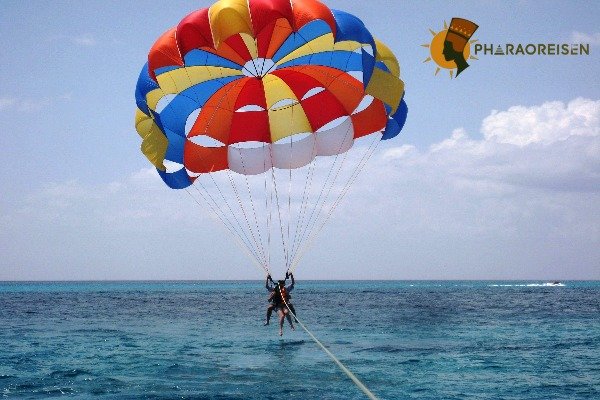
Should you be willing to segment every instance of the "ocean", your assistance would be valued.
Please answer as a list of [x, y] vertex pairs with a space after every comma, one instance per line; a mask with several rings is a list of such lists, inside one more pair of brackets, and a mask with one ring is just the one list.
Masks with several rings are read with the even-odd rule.
[[[201, 281], [193, 282], [0, 282], [0, 398], [41, 399], [60, 397], [75, 399], [362, 399], [367, 398], [298, 325], [293, 332], [286, 321], [283, 337], [278, 336], [277, 317], [264, 327], [267, 294], [262, 281]], [[292, 297], [300, 321], [380, 399], [600, 399], [600, 282], [565, 282], [560, 286], [542, 282], [436, 281], [297, 281]]]

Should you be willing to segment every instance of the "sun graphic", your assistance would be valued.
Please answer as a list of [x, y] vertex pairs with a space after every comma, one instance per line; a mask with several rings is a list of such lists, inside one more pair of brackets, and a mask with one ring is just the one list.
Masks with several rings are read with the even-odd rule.
[[[443, 30], [436, 32], [429, 28], [429, 30], [433, 37], [430, 43], [420, 45], [423, 47], [429, 48], [430, 52], [430, 56], [425, 59], [423, 63], [429, 62], [433, 60], [437, 65], [434, 75], [437, 75], [442, 68], [449, 70], [449, 74], [451, 79], [454, 77], [455, 71], [458, 68], [456, 62], [452, 60], [447, 61], [443, 55], [444, 43], [448, 30], [448, 26], [445, 20]], [[468, 41], [468, 42], [463, 51], [464, 60], [478, 60], [478, 58], [470, 55], [470, 44], [478, 41], [476, 39]]]

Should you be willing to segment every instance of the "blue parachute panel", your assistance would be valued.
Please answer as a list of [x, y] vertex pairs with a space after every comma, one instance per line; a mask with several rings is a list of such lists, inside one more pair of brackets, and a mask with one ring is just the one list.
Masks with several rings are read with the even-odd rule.
[[[373, 54], [376, 54], [376, 45], [373, 37], [364, 24], [358, 17], [340, 10], [335, 10], [331, 9], [336, 22], [336, 42], [348, 40], [370, 45]], [[375, 62], [374, 56], [370, 54], [363, 49], [362, 53], [363, 63], [362, 72], [363, 70], [363, 81], [365, 88], [370, 80]]]
[[158, 89], [158, 84], [150, 77], [148, 67], [148, 62], [143, 67], [139, 75], [136, 87], [135, 94], [136, 104], [140, 110], [144, 112], [146, 115], [150, 115], [150, 111], [146, 101], [146, 95], [153, 90]]
[[156, 169], [163, 180], [170, 188], [175, 189], [182, 189], [188, 187], [193, 183], [184, 167], [183, 168], [175, 172], [170, 173]]
[[290, 53], [304, 45], [312, 40], [331, 32], [331, 29], [327, 23], [321, 20], [315, 20], [302, 27], [298, 32], [293, 33], [288, 37], [277, 51], [271, 59], [276, 63]]
[[393, 138], [398, 135], [403, 128], [406, 121], [408, 110], [407, 105], [403, 99], [400, 104], [395, 114], [389, 119], [385, 129], [381, 140], [387, 140]]
[[186, 66], [213, 66], [229, 68], [236, 69], [241, 69], [242, 66], [234, 62], [207, 51], [199, 49], [192, 50], [185, 56], [184, 61]]

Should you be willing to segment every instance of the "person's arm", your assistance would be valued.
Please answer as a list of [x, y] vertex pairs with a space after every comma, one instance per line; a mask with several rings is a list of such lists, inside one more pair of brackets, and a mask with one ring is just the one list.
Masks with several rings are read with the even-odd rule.
[[265, 285], [266, 289], [270, 291], [271, 289], [269, 285], [269, 281], [272, 281], [270, 274], [268, 274], [266, 280]]
[[291, 279], [291, 284], [289, 288], [290, 291], [294, 288], [295, 282], [294, 278], [293, 273], [290, 272], [289, 275]]

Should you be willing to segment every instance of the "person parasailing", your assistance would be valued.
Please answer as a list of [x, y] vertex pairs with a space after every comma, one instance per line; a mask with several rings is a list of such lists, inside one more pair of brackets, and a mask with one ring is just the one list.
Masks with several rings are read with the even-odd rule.
[[271, 275], [268, 274], [266, 279], [265, 286], [269, 294], [268, 299], [268, 303], [266, 315], [266, 320], [264, 326], [269, 325], [271, 316], [273, 311], [276, 307], [275, 306], [274, 299], [276, 283], [272, 279]]
[[[269, 325], [271, 315], [274, 309], [278, 311], [280, 331], [280, 337], [283, 333], [283, 327], [284, 319], [287, 318], [291, 328], [295, 330], [290, 313], [294, 316], [295, 321], [298, 322], [295, 318], [296, 313], [294, 307], [291, 303], [291, 298], [290, 291], [295, 287], [295, 280], [292, 273], [286, 273], [285, 280], [280, 280], [276, 283], [273, 281], [270, 275], [268, 275], [265, 284], [266, 289], [270, 292], [269, 297], [269, 304], [267, 308], [266, 321], [263, 325]], [[288, 278], [291, 278], [291, 284], [286, 287], [285, 283]]]
[[285, 281], [289, 278], [291, 278], [291, 284], [288, 288], [286, 292], [286, 297], [285, 297], [287, 308], [291, 311], [292, 315], [294, 318], [294, 322], [298, 323], [298, 321], [296, 318], [296, 311], [294, 306], [291, 302], [291, 298], [290, 291], [294, 288], [295, 284], [293, 273], [289, 272], [287, 272], [285, 277], [284, 284], [285, 286]]
[[[292, 330], [295, 330], [290, 314], [290, 310], [286, 306], [286, 302], [289, 306], [288, 300], [291, 299], [289, 294], [291, 290], [293, 290], [295, 282], [292, 274], [292, 282], [289, 286], [285, 287], [285, 280], [279, 280], [274, 293], [274, 304], [278, 311], [279, 321], [279, 335], [282, 336], [283, 332], [284, 319], [287, 318], [288, 321]], [[286, 273], [286, 280], [288, 276]]]

